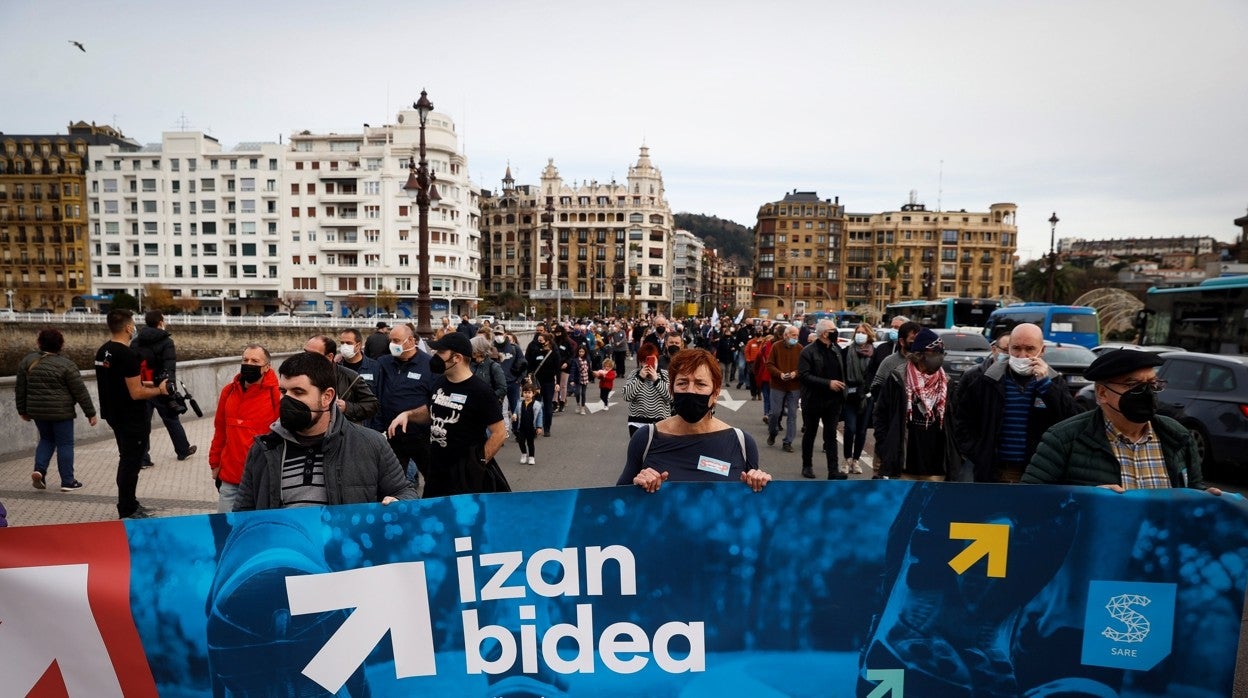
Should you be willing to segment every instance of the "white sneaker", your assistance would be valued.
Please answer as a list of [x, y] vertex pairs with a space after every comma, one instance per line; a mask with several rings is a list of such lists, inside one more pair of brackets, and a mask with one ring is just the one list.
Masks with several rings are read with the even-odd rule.
[[530, 456], [529, 456], [527, 460], [527, 461], [529, 465], [533, 465], [536, 463], [535, 458], [536, 457]]
[[849, 474], [849, 464], [843, 460], [838, 466], [838, 473], [843, 474]]
[[851, 463], [851, 472], [855, 474], [861, 474], [864, 472], [862, 467], [858, 460], [854, 459]]
[[525, 454], [521, 454], [519, 458], [519, 464], [523, 465], [527, 463], [528, 462], [528, 458]]
[[609, 411], [609, 404], [604, 404], [602, 411]]

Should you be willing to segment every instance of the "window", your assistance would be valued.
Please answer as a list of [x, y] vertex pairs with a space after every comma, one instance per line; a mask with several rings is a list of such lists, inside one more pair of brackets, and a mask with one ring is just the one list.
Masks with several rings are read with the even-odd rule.
[[246, 192], [250, 192], [255, 191], [255, 184], [256, 180], [253, 178], [240, 178], [240, 191]]
[[200, 180], [200, 187], [201, 191], [206, 192], [210, 192], [215, 191], [215, 179], [211, 178], [204, 178]]
[[942, 242], [946, 244], [953, 244], [958, 242], [958, 232], [955, 230], [942, 230]]
[[244, 243], [241, 245], [242, 251], [242, 256], [256, 256], [256, 247], [257, 247], [255, 243]]
[[157, 213], [157, 202], [153, 200], [144, 200], [143, 203], [143, 213]]
[[103, 191], [106, 193], [116, 193], [118, 190], [117, 183], [117, 179], [103, 179]]
[[244, 199], [240, 203], [240, 213], [256, 213], [255, 200]]
[[112, 200], [104, 200], [104, 214], [117, 214], [119, 211], [119, 202]]

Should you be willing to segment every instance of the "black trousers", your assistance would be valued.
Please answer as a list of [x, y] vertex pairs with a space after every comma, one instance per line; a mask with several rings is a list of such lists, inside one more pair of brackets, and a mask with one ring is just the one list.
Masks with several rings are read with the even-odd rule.
[[409, 423], [408, 428], [412, 433], [397, 433], [394, 437], [389, 439], [389, 443], [402, 469], [407, 473], [409, 460], [415, 463], [417, 471], [409, 477], [414, 486], [418, 484], [421, 473], [427, 477], [430, 458], [430, 435], [428, 430]]
[[839, 400], [819, 401], [804, 400], [801, 407], [803, 423], [802, 445], [802, 462], [803, 468], [813, 467], [813, 450], [820, 421], [823, 426], [823, 442], [828, 470], [833, 473], [837, 468], [838, 459], [837, 438], [837, 426], [843, 402]]
[[139, 505], [136, 495], [137, 485], [143, 457], [150, 437], [150, 419], [144, 416], [131, 419], [115, 418], [106, 420], [113, 431], [119, 452], [119, 458], [116, 479], [118, 490], [118, 500], [117, 507], [119, 518], [127, 518], [138, 509]]

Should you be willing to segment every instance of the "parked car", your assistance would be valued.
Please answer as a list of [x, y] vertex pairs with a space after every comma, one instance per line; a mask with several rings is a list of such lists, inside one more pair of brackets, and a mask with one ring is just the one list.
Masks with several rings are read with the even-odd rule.
[[1158, 377], [1166, 382], [1166, 387], [1157, 395], [1159, 412], [1177, 420], [1189, 430], [1194, 440], [1206, 471], [1224, 469], [1228, 473], [1241, 474], [1248, 465], [1248, 357], [1237, 355], [1220, 355], [1180, 351], [1161, 354], [1165, 363], [1158, 368]]
[[990, 346], [988, 340], [983, 335], [970, 331], [955, 329], [933, 329], [940, 337], [946, 352], [943, 367], [950, 380], [957, 381], [966, 370], [986, 360], [990, 354]]
[[488, 321], [492, 326], [498, 324], [494, 315], [481, 315], [476, 317], [471, 320], [472, 323], [479, 326]]
[[1072, 394], [1077, 400], [1080, 390], [1092, 383], [1083, 377], [1084, 372], [1097, 357], [1092, 351], [1081, 345], [1045, 342], [1043, 360], [1052, 368], [1063, 376]]
[[1092, 348], [1091, 351], [1098, 356], [1107, 351], [1118, 349], [1132, 349], [1160, 353], [1171, 351], [1186, 351], [1182, 348], [1163, 345], [1141, 345], [1129, 343], [1121, 343], [1115, 342], [1102, 344]]

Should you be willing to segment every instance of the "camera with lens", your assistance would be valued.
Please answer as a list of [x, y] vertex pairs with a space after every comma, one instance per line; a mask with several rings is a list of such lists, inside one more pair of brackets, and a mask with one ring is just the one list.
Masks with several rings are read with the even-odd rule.
[[167, 381], [167, 395], [163, 398], [169, 410], [179, 416], [188, 412], [188, 404], [198, 417], [204, 416], [202, 410], [188, 390], [183, 382], [172, 380], [167, 370], [156, 376], [154, 382], [158, 387], [162, 381]]

